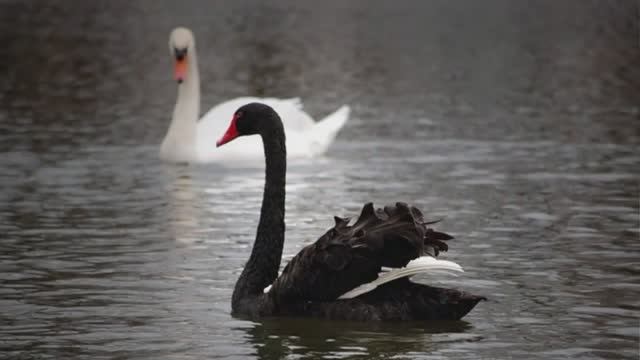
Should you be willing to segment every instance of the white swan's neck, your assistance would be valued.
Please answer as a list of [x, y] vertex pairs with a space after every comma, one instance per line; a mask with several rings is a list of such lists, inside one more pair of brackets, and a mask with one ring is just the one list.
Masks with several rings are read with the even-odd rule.
[[194, 160], [197, 156], [197, 149], [196, 145], [197, 133], [197, 124], [199, 117], [200, 109], [200, 87], [198, 66], [195, 48], [190, 48], [187, 58], [187, 74], [184, 80], [178, 87], [178, 94], [171, 123], [162, 144], [160, 151], [161, 158], [174, 161], [189, 161]]

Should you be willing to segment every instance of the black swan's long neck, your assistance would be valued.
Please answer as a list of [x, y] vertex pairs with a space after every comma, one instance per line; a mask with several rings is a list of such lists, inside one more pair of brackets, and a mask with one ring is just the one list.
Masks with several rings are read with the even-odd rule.
[[266, 161], [266, 168], [265, 185], [261, 209], [261, 213], [255, 242], [249, 259], [235, 286], [232, 301], [232, 308], [236, 309], [241, 300], [258, 296], [262, 294], [265, 287], [269, 285], [277, 278], [283, 249], [285, 228], [284, 218], [285, 208], [286, 158], [285, 136], [282, 124], [279, 119], [274, 119], [272, 126], [261, 134], [263, 142]]

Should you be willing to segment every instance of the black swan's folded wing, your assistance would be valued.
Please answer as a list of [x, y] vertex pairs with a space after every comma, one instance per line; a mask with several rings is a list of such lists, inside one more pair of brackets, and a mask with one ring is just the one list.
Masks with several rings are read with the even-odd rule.
[[288, 264], [269, 290], [268, 295], [276, 305], [303, 301], [323, 301], [334, 300], [348, 291], [377, 279], [382, 267], [404, 267], [410, 261], [424, 255], [436, 256], [440, 252], [449, 249], [443, 241], [451, 239], [449, 235], [434, 231], [426, 226], [430, 224], [424, 221], [422, 213], [416, 208], [403, 203], [375, 210], [371, 202], [364, 206], [358, 219], [353, 225], [349, 225], [349, 220], [335, 217], [336, 224], [314, 243], [302, 249]]

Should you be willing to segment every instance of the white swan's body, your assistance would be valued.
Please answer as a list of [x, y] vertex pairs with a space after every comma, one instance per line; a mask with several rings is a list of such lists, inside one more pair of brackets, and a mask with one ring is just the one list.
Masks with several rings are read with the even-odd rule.
[[288, 154], [288, 158], [312, 157], [324, 154], [338, 132], [346, 122], [349, 116], [350, 108], [345, 105], [317, 123], [303, 110], [299, 98], [287, 99], [242, 97], [224, 102], [212, 108], [198, 121], [200, 110], [200, 85], [195, 45], [195, 41], [191, 32], [184, 28], [177, 28], [172, 32], [169, 44], [171, 52], [176, 54], [176, 78], [179, 82], [178, 95], [171, 123], [160, 149], [160, 158], [166, 161], [179, 162], [205, 162], [247, 159], [262, 160], [264, 156], [261, 144], [251, 139], [242, 138], [223, 148], [216, 148], [215, 141], [224, 134], [229, 121], [237, 108], [251, 102], [260, 102], [269, 105], [280, 114], [285, 129]]
[[[403, 277], [410, 277], [420, 273], [430, 273], [446, 271], [449, 272], [463, 272], [462, 266], [454, 262], [445, 260], [439, 260], [430, 256], [422, 256], [410, 261], [404, 268], [393, 268], [389, 270], [381, 272], [376, 280], [359, 286], [341, 295], [338, 299], [350, 299], [369, 292], [381, 285]], [[271, 285], [264, 289], [265, 293], [269, 292]]]

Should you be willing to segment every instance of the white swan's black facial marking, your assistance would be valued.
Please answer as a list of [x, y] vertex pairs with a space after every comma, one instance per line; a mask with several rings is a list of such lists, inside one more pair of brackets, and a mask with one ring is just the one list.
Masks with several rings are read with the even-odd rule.
[[186, 57], [188, 52], [188, 48], [174, 48], [174, 54], [176, 61], [183, 61]]
[[187, 69], [187, 62], [186, 60], [188, 48], [178, 48], [174, 48], [175, 64], [175, 78], [178, 84], [182, 84], [186, 77]]

